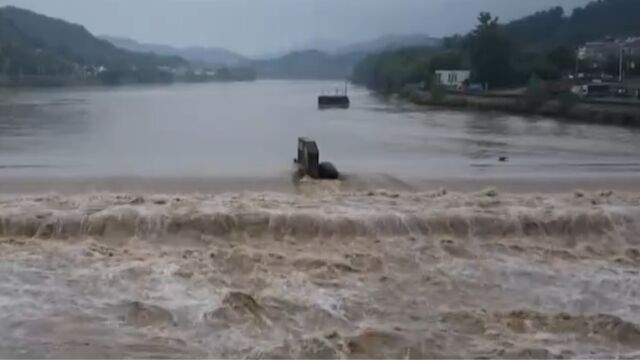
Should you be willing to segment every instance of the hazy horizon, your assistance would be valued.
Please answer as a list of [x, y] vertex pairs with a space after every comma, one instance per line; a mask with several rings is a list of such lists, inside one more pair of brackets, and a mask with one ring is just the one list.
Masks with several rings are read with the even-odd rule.
[[0, 6], [12, 5], [82, 25], [95, 35], [105, 35], [128, 38], [144, 43], [162, 44], [182, 47], [187, 46], [222, 47], [249, 56], [261, 56], [315, 43], [333, 44], [337, 45], [369, 40], [388, 34], [425, 34], [436, 37], [466, 32], [472, 28], [480, 11], [490, 11], [506, 22], [557, 5], [562, 6], [568, 11], [586, 4], [591, 0], [547, 0], [525, 1], [503, 0], [397, 0], [392, 2], [384, 0], [266, 0], [262, 1], [240, 0], [0, 0]]

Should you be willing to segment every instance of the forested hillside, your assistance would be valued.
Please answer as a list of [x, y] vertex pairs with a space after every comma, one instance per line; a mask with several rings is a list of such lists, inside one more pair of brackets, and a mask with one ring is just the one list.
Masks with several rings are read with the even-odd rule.
[[504, 26], [503, 31], [515, 42], [531, 48], [549, 48], [562, 45], [569, 46], [576, 46], [588, 41], [599, 39], [605, 37], [622, 37], [640, 35], [640, 0], [597, 0], [582, 8], [575, 9], [572, 13], [567, 15], [561, 7], [552, 8], [512, 22]]
[[397, 92], [407, 84], [430, 81], [435, 68], [443, 70], [464, 68], [472, 70], [472, 80], [494, 88], [525, 85], [533, 75], [548, 80], [560, 79], [562, 74], [573, 70], [576, 65], [576, 48], [585, 42], [610, 37], [640, 36], [640, 0], [599, 0], [577, 9], [569, 16], [565, 16], [563, 9], [559, 7], [538, 13], [503, 25], [488, 13], [481, 14], [476, 29], [465, 35], [457, 35], [444, 39], [441, 48], [426, 47], [397, 50], [368, 56], [355, 67], [352, 81], [382, 92]]
[[103, 80], [110, 82], [117, 82], [119, 78], [126, 76], [140, 82], [168, 80], [167, 75], [157, 69], [162, 66], [178, 66], [186, 62], [180, 58], [137, 53], [120, 49], [105, 41], [98, 39], [81, 26], [45, 16], [26, 10], [13, 7], [0, 8], [0, 73], [6, 76], [34, 75], [39, 76], [55, 76], [86, 75], [88, 68], [103, 68], [108, 69], [103, 75]]

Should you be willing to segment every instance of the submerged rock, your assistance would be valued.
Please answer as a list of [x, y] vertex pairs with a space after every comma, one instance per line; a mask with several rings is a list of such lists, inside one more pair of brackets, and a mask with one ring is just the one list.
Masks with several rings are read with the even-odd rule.
[[263, 307], [257, 302], [253, 296], [245, 293], [233, 291], [227, 294], [223, 300], [221, 307], [204, 315], [205, 320], [211, 325], [222, 327], [229, 327], [235, 324], [251, 323], [261, 327], [267, 325], [268, 321]]
[[128, 325], [140, 327], [155, 326], [153, 327], [166, 326], [175, 326], [176, 322], [171, 312], [161, 307], [144, 303], [137, 301], [127, 304], [127, 312], [125, 316], [125, 321]]

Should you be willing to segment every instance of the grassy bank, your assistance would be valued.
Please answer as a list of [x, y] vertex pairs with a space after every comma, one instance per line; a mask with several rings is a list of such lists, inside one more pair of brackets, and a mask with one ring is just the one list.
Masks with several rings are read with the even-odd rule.
[[588, 123], [627, 126], [640, 126], [640, 102], [629, 101], [625, 102], [586, 100], [566, 100], [562, 98], [555, 98], [544, 101], [532, 101], [524, 96], [487, 96], [452, 94], [440, 96], [436, 99], [427, 92], [415, 90], [411, 90], [402, 95], [415, 104], [460, 109], [467, 109], [479, 111], [498, 111], [526, 115], [541, 115]]

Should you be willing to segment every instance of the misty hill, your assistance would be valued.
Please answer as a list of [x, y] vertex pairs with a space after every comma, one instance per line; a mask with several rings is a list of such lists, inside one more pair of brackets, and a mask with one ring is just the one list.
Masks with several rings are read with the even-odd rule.
[[[293, 51], [285, 55], [266, 60], [255, 61], [253, 65], [257, 70], [260, 77], [273, 78], [314, 79], [341, 79], [348, 78], [351, 74], [355, 65], [369, 54], [384, 51], [407, 47], [422, 46], [429, 47], [438, 45], [440, 41], [426, 35], [415, 34], [413, 35], [387, 35], [370, 41], [352, 44], [347, 46], [331, 46], [332, 43], [337, 44], [337, 42], [323, 41], [315, 43], [324, 45], [325, 51], [313, 49]], [[333, 51], [326, 50], [333, 48]]]
[[369, 41], [352, 44], [338, 49], [336, 53], [340, 54], [355, 53], [363, 53], [367, 54], [393, 50], [410, 47], [426, 47], [437, 46], [440, 42], [440, 40], [423, 34], [410, 34], [406, 35], [385, 35], [373, 40]]
[[144, 80], [153, 81], [157, 67], [185, 64], [185, 60], [178, 57], [168, 57], [136, 53], [120, 49], [105, 41], [98, 39], [81, 26], [38, 14], [34, 12], [13, 7], [0, 8], [0, 60], [3, 66], [0, 70], [6, 76], [21, 75], [65, 75], [78, 74], [84, 67], [105, 67], [112, 70], [130, 71], [135, 68], [138, 75], [144, 73]]
[[34, 73], [41, 71], [51, 73], [61, 73], [65, 74], [70, 73], [73, 69], [72, 65], [67, 62], [63, 58], [52, 53], [41, 51], [35, 51], [33, 45], [33, 40], [17, 28], [14, 23], [5, 17], [3, 12], [0, 9], [0, 62], [2, 65], [1, 71], [3, 75], [7, 75], [23, 73]]
[[363, 58], [366, 54], [358, 53], [352, 53], [340, 55], [332, 55], [316, 50], [306, 50], [304, 51], [296, 51], [274, 59], [254, 61], [253, 66], [257, 71], [259, 77], [264, 78], [314, 79], [346, 79], [351, 73], [354, 65]]
[[352, 53], [374, 53], [389, 50], [393, 50], [406, 47], [434, 46], [440, 43], [440, 39], [434, 38], [424, 34], [387, 34], [371, 40], [356, 42], [351, 42], [343, 40], [326, 38], [313, 38], [300, 44], [296, 45], [285, 51], [272, 52], [270, 56], [264, 56], [261, 58], [276, 58], [291, 53], [310, 50], [317, 50], [327, 54], [336, 55]]
[[243, 56], [239, 54], [223, 48], [212, 47], [174, 47], [166, 45], [156, 44], [145, 44], [128, 38], [107, 36], [100, 36], [101, 39], [105, 40], [118, 47], [127, 50], [169, 56], [179, 56], [193, 63], [228, 66], [235, 66], [246, 63], [247, 59]]
[[177, 57], [160, 57], [147, 54], [142, 54], [121, 50], [107, 42], [97, 38], [90, 33], [82, 26], [38, 14], [34, 12], [13, 7], [0, 8], [0, 14], [5, 20], [9, 21], [22, 36], [27, 39], [32, 47], [52, 52], [76, 63], [83, 64], [113, 66], [133, 64], [142, 65], [148, 64], [169, 65], [182, 63], [185, 61]]
[[258, 76], [262, 78], [321, 79], [341, 79], [349, 76], [355, 64], [368, 54], [386, 50], [417, 46], [434, 46], [439, 44], [439, 40], [422, 34], [411, 34], [409, 35], [387, 35], [368, 41], [346, 45], [342, 42], [336, 40], [322, 39], [314, 39], [307, 42], [302, 49], [281, 53], [270, 58], [264, 59], [249, 60], [241, 55], [223, 48], [212, 48], [196, 47], [178, 48], [165, 45], [153, 44], [145, 44], [126, 38], [103, 36], [101, 38], [120, 48], [134, 51], [147, 52], [162, 55], [174, 55], [179, 56], [193, 63], [202, 64], [232, 66], [250, 66], [256, 69]]
[[324, 38], [311, 38], [311, 39], [295, 45], [286, 50], [282, 50], [263, 55], [264, 56], [258, 56], [258, 58], [275, 58], [283, 56], [290, 53], [308, 50], [317, 50], [327, 54], [333, 54], [338, 52], [342, 48], [349, 44], [346, 42], [338, 39]]
[[561, 45], [570, 46], [576, 46], [588, 41], [600, 39], [607, 37], [617, 37], [636, 36], [640, 35], [640, 0], [599, 0], [591, 3], [582, 8], [577, 8], [570, 15], [566, 15], [562, 7], [558, 7], [543, 11], [506, 24], [503, 29], [508, 36], [518, 44], [534, 48], [548, 48]]

